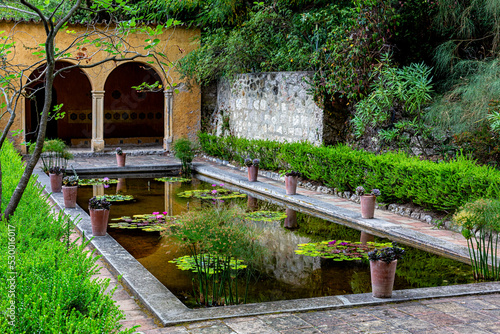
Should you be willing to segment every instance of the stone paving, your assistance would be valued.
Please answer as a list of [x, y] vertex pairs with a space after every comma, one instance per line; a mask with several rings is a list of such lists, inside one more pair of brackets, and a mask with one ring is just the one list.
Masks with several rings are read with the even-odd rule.
[[[162, 328], [155, 321], [122, 286], [106, 267], [100, 259], [98, 263], [101, 267], [99, 278], [110, 278], [112, 287], [117, 286], [113, 298], [124, 312], [126, 317], [121, 323], [127, 328], [139, 325], [136, 333], [152, 334], [169, 333], [194, 333], [198, 334], [235, 333], [247, 334], [254, 333], [268, 334], [275, 333], [437, 333], [500, 333], [500, 294], [478, 295], [462, 297], [444, 298], [382, 305], [300, 313], [285, 313], [198, 322]], [[381, 216], [388, 221], [455, 243], [467, 244], [458, 233], [437, 229], [425, 223], [384, 211], [377, 211], [376, 215]], [[143, 166], [176, 162], [172, 157], [160, 155], [132, 155], [127, 157], [127, 164]], [[115, 163], [115, 156], [111, 155], [88, 157], [77, 157], [69, 163], [75, 167], [108, 166]], [[320, 198], [324, 201], [331, 201], [338, 205], [354, 210], [359, 210], [358, 204], [330, 195], [299, 189], [299, 194]], [[281, 182], [259, 176], [259, 181], [284, 187]], [[217, 166], [223, 170], [229, 167]], [[234, 168], [230, 171], [238, 173]]]

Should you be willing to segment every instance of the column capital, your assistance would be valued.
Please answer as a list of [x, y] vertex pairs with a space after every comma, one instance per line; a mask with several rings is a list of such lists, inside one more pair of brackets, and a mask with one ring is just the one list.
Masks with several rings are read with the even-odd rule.
[[100, 97], [104, 97], [105, 91], [92, 91], [92, 97], [96, 97], [96, 98]]
[[173, 96], [174, 91], [172, 90], [174, 89], [167, 89], [169, 90], [164, 90], [164, 94], [165, 98], [169, 98], [169, 97]]

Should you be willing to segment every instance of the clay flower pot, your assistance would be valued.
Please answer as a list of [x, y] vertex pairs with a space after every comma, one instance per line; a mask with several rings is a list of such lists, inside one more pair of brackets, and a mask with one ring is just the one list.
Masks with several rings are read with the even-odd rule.
[[64, 204], [65, 208], [75, 208], [76, 206], [77, 194], [78, 186], [62, 186], [63, 197], [64, 199]]
[[389, 263], [379, 260], [377, 261], [370, 261], [370, 268], [372, 289], [372, 293], [373, 297], [380, 298], [391, 298], [392, 294], [395, 277], [396, 268], [397, 264], [397, 259]]
[[286, 213], [287, 217], [285, 219], [284, 223], [284, 227], [290, 229], [294, 229], [298, 228], [297, 218], [296, 211], [292, 209], [288, 208], [286, 208]]
[[258, 171], [259, 167], [255, 166], [248, 166], [248, 180], [251, 182], [255, 182], [257, 181]]
[[298, 176], [285, 176], [285, 180], [286, 192], [287, 195], [295, 195], [296, 193], [298, 178]]
[[49, 174], [51, 187], [51, 191], [54, 193], [58, 193], [61, 192], [62, 188], [62, 184], [63, 174]]
[[123, 154], [116, 154], [116, 158], [118, 167], [123, 167], [125, 166], [126, 158], [126, 153], [121, 153]]
[[93, 209], [89, 208], [90, 217], [92, 230], [92, 235], [95, 236], [105, 236], [107, 232], [107, 227], [108, 223], [109, 213], [110, 210], [106, 209]]
[[376, 196], [372, 195], [362, 195], [360, 198], [361, 208], [361, 212], [362, 218], [365, 218], [370, 219], [374, 217], [375, 204], [376, 200]]

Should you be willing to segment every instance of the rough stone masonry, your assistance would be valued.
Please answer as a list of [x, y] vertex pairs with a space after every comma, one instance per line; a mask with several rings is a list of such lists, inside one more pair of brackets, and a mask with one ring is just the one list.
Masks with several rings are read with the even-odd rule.
[[[229, 120], [229, 131], [233, 135], [250, 139], [262, 139], [293, 142], [306, 141], [316, 145], [321, 144], [323, 139], [323, 112], [315, 103], [311, 95], [307, 94], [308, 85], [303, 79], [311, 74], [307, 72], [270, 72], [266, 73], [241, 74], [230, 84], [227, 80], [218, 82], [218, 111]], [[221, 123], [220, 119], [217, 134], [222, 134]]]

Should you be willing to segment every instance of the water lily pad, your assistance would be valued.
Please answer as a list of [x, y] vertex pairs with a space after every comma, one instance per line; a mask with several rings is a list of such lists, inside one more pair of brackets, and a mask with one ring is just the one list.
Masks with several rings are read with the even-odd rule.
[[244, 219], [254, 221], [278, 221], [286, 218], [287, 216], [285, 212], [275, 211], [254, 211], [256, 212], [251, 212], [244, 215]]
[[191, 182], [192, 180], [191, 178], [175, 177], [163, 177], [161, 178], [157, 178], [153, 179], [156, 181], [163, 182]]
[[215, 189], [193, 190], [185, 191], [177, 194], [177, 196], [185, 198], [194, 198], [203, 199], [218, 200], [222, 200], [236, 198], [243, 198], [248, 195], [237, 192], [234, 192], [227, 189], [221, 188], [213, 188]]
[[92, 179], [80, 179], [79, 182], [78, 186], [90, 186], [102, 184], [108, 185], [106, 184], [117, 184], [118, 182], [118, 180], [117, 179], [113, 179], [103, 178], [101, 179], [96, 178]]
[[119, 221], [116, 223], [110, 223], [109, 227], [115, 228], [126, 229], [140, 229], [147, 232], [151, 232], [162, 231], [169, 227], [173, 225], [177, 218], [177, 216], [168, 216], [164, 214], [157, 213], [153, 214], [141, 214], [133, 215], [134, 219], [129, 216], [125, 216], [111, 219], [113, 221]]
[[133, 201], [136, 199], [132, 196], [134, 195], [127, 195], [118, 194], [114, 195], [109, 195], [97, 196], [98, 199], [103, 199], [104, 197], [107, 201], [112, 202], [128, 202]]

